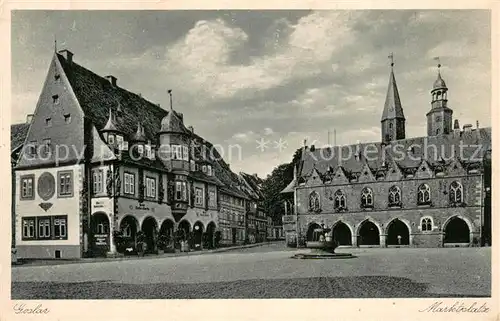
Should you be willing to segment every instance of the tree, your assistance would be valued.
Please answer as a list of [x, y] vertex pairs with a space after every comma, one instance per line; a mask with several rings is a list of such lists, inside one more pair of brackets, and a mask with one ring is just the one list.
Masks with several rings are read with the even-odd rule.
[[273, 170], [271, 174], [267, 176], [262, 185], [262, 192], [264, 195], [264, 206], [268, 215], [272, 217], [274, 224], [281, 225], [282, 223], [282, 217], [285, 213], [284, 204], [283, 204], [285, 200], [290, 200], [293, 196], [280, 193], [293, 179], [294, 166], [298, 165], [301, 159], [301, 149], [298, 149], [293, 155], [292, 162], [279, 165]]

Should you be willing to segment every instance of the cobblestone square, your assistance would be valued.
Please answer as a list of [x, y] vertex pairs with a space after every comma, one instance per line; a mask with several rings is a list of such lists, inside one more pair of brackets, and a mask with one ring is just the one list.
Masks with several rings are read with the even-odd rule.
[[173, 257], [147, 257], [133, 260], [36, 266], [19, 266], [12, 269], [12, 299], [136, 299], [231, 298], [401, 298], [424, 297], [487, 297], [491, 295], [491, 248], [433, 248], [429, 249], [403, 248], [342, 248], [336, 251], [353, 253], [356, 258], [343, 260], [298, 260], [290, 258], [296, 250], [287, 248], [280, 243], [222, 253]]

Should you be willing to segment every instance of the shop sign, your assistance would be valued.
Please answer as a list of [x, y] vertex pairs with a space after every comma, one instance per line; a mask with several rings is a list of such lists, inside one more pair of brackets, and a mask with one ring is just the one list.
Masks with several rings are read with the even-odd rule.
[[107, 246], [108, 244], [108, 234], [95, 234], [94, 237], [95, 241], [95, 245], [100, 246]]

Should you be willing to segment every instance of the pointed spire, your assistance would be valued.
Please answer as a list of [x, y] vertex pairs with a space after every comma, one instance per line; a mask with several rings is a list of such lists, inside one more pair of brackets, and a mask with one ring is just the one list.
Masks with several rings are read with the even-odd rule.
[[111, 107], [109, 110], [109, 117], [107, 122], [105, 126], [102, 130], [103, 131], [118, 131], [117, 127], [116, 126], [116, 120], [113, 113]]
[[447, 88], [445, 83], [443, 79], [442, 78], [440, 71], [441, 66], [440, 59], [439, 57], [435, 57], [434, 60], [435, 60], [439, 63], [437, 65], [438, 71], [438, 75], [436, 80], [433, 85], [433, 89], [446, 88]]
[[137, 142], [147, 142], [144, 130], [144, 128], [139, 122], [137, 125], [137, 130], [133, 137], [133, 140]]
[[393, 69], [394, 63], [394, 57], [392, 53], [389, 56], [391, 63], [391, 69], [389, 83], [385, 103], [381, 121], [388, 119], [393, 119], [398, 118], [405, 119], [396, 82]]

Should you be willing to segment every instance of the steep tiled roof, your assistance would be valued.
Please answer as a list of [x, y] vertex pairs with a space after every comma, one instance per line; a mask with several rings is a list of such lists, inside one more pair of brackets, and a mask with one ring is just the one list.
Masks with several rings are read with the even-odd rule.
[[[108, 121], [110, 108], [114, 116], [116, 128], [124, 134], [126, 140], [131, 141], [136, 133], [140, 122], [145, 138], [154, 144], [157, 140], [157, 134], [161, 132], [162, 124], [171, 126], [174, 121], [175, 131], [180, 131], [195, 138], [210, 148], [212, 145], [199, 136], [191, 132], [183, 125], [183, 114], [176, 111], [166, 111], [156, 104], [150, 102], [139, 95], [128, 91], [112, 83], [108, 80], [81, 66], [74, 61], [68, 62], [63, 55], [57, 54], [58, 59], [62, 66], [85, 116], [89, 118], [98, 130], [102, 130]], [[213, 164], [215, 177], [211, 177], [198, 173], [191, 173], [190, 175], [206, 181], [211, 181], [215, 184], [220, 185], [224, 184], [227, 188], [227, 193], [240, 197], [247, 198], [238, 188], [239, 182], [236, 174], [232, 172], [219, 154], [214, 149], [214, 160], [205, 159]], [[127, 153], [122, 153], [122, 161], [142, 166], [148, 166], [165, 170], [160, 160], [150, 160], [142, 158], [140, 162], [134, 162]]]
[[[422, 159], [426, 159], [432, 167], [442, 162], [442, 158], [449, 160], [453, 154], [464, 163], [470, 163], [477, 162], [484, 152], [491, 149], [491, 128], [480, 128], [458, 134], [451, 133], [447, 135], [412, 138], [394, 141], [387, 145], [378, 142], [319, 149], [303, 151], [301, 177], [310, 175], [314, 167], [321, 173], [326, 173], [330, 167], [335, 168], [340, 165], [350, 174], [360, 172], [365, 163], [374, 171], [388, 164], [392, 158], [403, 171], [415, 169], [420, 165]], [[474, 154], [479, 147], [478, 155]], [[355, 151], [360, 150], [360, 154]]]
[[[59, 60], [84, 113], [100, 131], [104, 128], [109, 117], [109, 110], [111, 109], [116, 119], [116, 124], [117, 129], [123, 132], [128, 140], [135, 134], [137, 126], [139, 122], [144, 126], [147, 139], [153, 142], [156, 141], [156, 135], [160, 130], [161, 121], [169, 112], [143, 98], [139, 95], [128, 91], [118, 86], [114, 86], [106, 79], [79, 65], [73, 59], [69, 64], [63, 55], [57, 54]], [[121, 113], [116, 111], [120, 105]]]
[[11, 132], [10, 136], [11, 142], [11, 152], [15, 149], [23, 145], [27, 135], [30, 124], [26, 123], [23, 123], [19, 124], [15, 124], [11, 125]]

